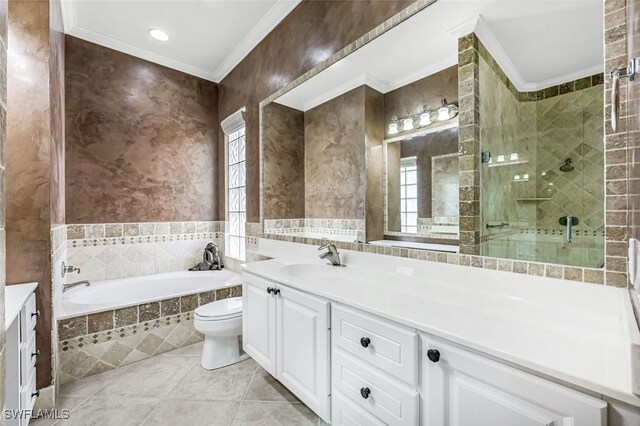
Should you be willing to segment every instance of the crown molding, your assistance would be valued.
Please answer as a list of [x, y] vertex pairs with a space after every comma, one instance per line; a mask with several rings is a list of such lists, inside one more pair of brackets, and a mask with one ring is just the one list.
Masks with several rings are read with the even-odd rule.
[[430, 76], [452, 66], [457, 65], [458, 61], [457, 55], [454, 55], [439, 62], [428, 66], [417, 71], [408, 76], [401, 79], [389, 82], [384, 86], [384, 90], [379, 90], [383, 93], [386, 93], [412, 83], [423, 78]]
[[603, 66], [597, 65], [566, 74], [557, 76], [543, 81], [535, 82], [530, 82], [526, 81], [511, 60], [510, 56], [506, 52], [499, 40], [488, 24], [483, 20], [481, 15], [478, 16], [448, 30], [449, 34], [457, 39], [474, 32], [509, 79], [516, 89], [520, 92], [531, 92], [572, 81], [598, 73], [603, 71]]
[[220, 82], [271, 32], [302, 0], [278, 0], [267, 13], [251, 30], [225, 59], [212, 74], [216, 82]]
[[164, 66], [217, 83], [218, 83], [242, 61], [260, 41], [266, 37], [302, 0], [278, 0], [224, 60], [222, 64], [214, 71], [193, 66], [113, 38], [79, 25], [77, 19], [76, 5], [79, 0], [61, 0], [61, 5], [64, 30], [66, 34], [115, 50]]

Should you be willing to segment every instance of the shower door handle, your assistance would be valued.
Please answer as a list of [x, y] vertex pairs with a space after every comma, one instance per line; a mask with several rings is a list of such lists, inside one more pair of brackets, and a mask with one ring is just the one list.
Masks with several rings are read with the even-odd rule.
[[616, 132], [618, 127], [619, 99], [619, 87], [620, 71], [616, 70], [611, 73], [612, 84], [611, 95], [611, 126], [614, 132]]
[[570, 215], [564, 216], [559, 219], [559, 223], [563, 226], [566, 226], [566, 235], [565, 239], [566, 243], [572, 243], [573, 227], [579, 224], [579, 218]]

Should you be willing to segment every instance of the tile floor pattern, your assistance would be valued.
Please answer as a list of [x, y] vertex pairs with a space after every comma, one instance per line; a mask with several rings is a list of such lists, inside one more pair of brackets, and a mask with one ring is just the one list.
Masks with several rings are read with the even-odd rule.
[[112, 370], [63, 385], [60, 389], [56, 409], [70, 409], [70, 418], [61, 420], [35, 419], [30, 422], [31, 426], [117, 425], [189, 425], [258, 425], [262, 426], [279, 425], [325, 425], [319, 418], [284, 387], [251, 359], [217, 370], [207, 371], [200, 366], [201, 342]]

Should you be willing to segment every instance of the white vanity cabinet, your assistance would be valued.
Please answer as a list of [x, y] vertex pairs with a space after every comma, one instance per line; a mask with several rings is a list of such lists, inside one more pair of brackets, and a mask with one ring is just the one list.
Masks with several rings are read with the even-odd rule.
[[607, 404], [603, 401], [502, 364], [422, 334], [422, 399], [423, 409], [422, 426], [454, 425], [459, 426], [554, 426], [559, 425], [602, 426], [607, 424]]
[[39, 352], [36, 348], [36, 337], [35, 328], [39, 314], [36, 308], [36, 283], [24, 284], [7, 286], [5, 290], [6, 359], [5, 372], [6, 381], [5, 386], [5, 409], [15, 414], [19, 413], [22, 415], [12, 415], [10, 419], [5, 420], [6, 425], [28, 425], [29, 417], [25, 410], [32, 410], [38, 395], [36, 388], [36, 370], [35, 363]]
[[330, 326], [329, 301], [246, 273], [243, 282], [243, 349], [257, 362], [290, 390], [302, 401], [325, 421], [329, 421], [330, 409], [330, 378], [329, 330]]

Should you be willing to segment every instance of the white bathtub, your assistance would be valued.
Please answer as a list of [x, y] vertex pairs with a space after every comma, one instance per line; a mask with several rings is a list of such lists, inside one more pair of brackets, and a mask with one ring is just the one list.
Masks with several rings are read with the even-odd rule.
[[70, 317], [140, 304], [234, 286], [241, 283], [241, 276], [231, 271], [224, 269], [220, 271], [183, 271], [120, 279], [92, 282], [90, 286], [79, 286], [66, 291], [62, 296], [61, 311], [58, 320]]

